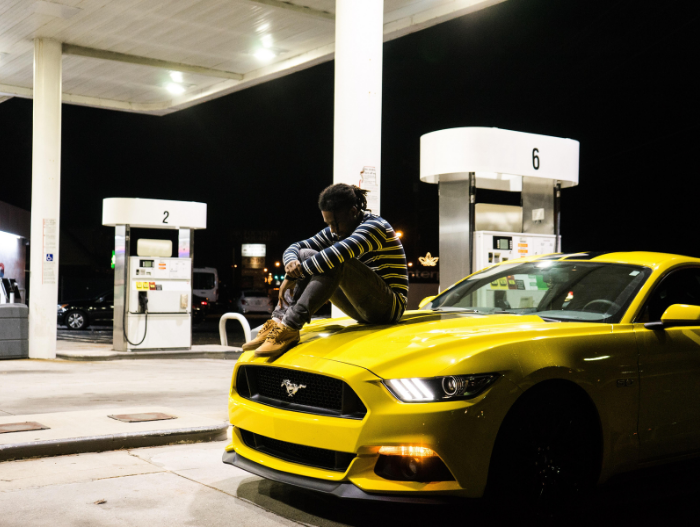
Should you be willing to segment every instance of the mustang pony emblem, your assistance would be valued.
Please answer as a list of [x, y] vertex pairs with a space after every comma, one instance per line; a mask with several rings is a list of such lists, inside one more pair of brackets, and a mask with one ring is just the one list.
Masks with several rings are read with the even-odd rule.
[[296, 394], [299, 389], [306, 388], [306, 385], [292, 383], [290, 380], [287, 379], [282, 381], [281, 386], [285, 387], [287, 391], [287, 395], [292, 398]]

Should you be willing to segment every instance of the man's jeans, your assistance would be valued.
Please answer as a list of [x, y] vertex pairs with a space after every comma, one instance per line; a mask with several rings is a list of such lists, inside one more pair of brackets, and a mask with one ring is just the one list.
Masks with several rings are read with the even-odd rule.
[[[360, 322], [375, 324], [388, 324], [392, 322], [392, 308], [397, 301], [394, 293], [379, 275], [357, 259], [349, 259], [327, 272], [298, 280], [293, 295], [293, 300], [286, 309], [279, 304], [271, 316], [281, 319], [284, 324], [294, 329], [300, 330], [304, 324], [310, 322], [311, 316], [329, 300], [347, 315]], [[312, 249], [301, 249], [299, 260], [303, 261], [318, 253]]]

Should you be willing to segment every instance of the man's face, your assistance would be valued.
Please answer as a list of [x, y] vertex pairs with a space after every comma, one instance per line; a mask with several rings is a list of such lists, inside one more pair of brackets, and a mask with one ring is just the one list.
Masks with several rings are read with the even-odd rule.
[[330, 228], [332, 233], [337, 235], [339, 239], [345, 239], [353, 233], [358, 224], [357, 211], [357, 207], [353, 207], [348, 210], [342, 211], [322, 211], [324, 221]]

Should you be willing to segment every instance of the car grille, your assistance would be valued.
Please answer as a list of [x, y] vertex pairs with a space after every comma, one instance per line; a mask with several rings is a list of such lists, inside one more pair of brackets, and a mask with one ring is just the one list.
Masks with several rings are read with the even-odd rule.
[[[366, 408], [354, 391], [343, 381], [327, 376], [283, 368], [260, 366], [241, 366], [237, 372], [236, 389], [242, 397], [264, 404], [292, 411], [354, 419], [362, 419], [366, 414]], [[284, 381], [306, 386], [299, 389], [290, 397]]]
[[248, 447], [271, 456], [291, 462], [338, 472], [345, 472], [354, 458], [355, 454], [306, 446], [274, 439], [250, 432], [239, 428], [244, 442]]

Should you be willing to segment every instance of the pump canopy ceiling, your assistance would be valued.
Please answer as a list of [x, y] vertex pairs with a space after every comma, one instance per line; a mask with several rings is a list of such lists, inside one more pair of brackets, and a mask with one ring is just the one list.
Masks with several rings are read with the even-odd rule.
[[[0, 101], [13, 96], [31, 98], [33, 82], [33, 39], [39, 38], [53, 39], [63, 43], [63, 102], [133, 112], [164, 115], [333, 59], [335, 37], [335, 0], [65, 0], [58, 2], [23, 0], [0, 0]], [[498, 3], [505, 0], [385, 0], [384, 37], [387, 41]]]

